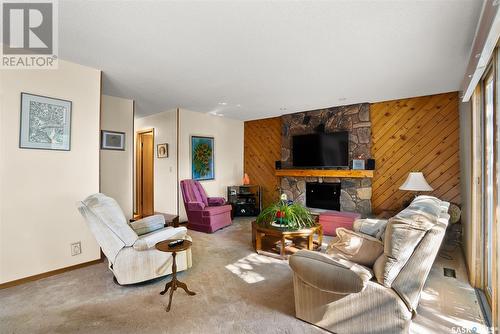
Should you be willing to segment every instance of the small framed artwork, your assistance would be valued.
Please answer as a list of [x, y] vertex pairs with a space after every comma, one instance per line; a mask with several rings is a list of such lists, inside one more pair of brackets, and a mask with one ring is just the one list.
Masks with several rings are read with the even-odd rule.
[[364, 170], [365, 168], [365, 160], [357, 159], [353, 159], [352, 162], [352, 169], [355, 170]]
[[191, 151], [192, 173], [192, 179], [197, 180], [212, 180], [215, 178], [214, 169], [214, 137], [191, 136]]
[[101, 149], [106, 150], [125, 150], [125, 133], [123, 132], [110, 131], [106, 130], [102, 130], [101, 133]]
[[65, 100], [36, 95], [27, 93], [21, 93], [21, 105], [20, 128], [19, 147], [26, 149], [41, 149], [70, 151], [71, 129], [71, 120], [72, 102]]
[[157, 157], [160, 158], [168, 158], [168, 144], [166, 143], [162, 144], [158, 144], [157, 147]]

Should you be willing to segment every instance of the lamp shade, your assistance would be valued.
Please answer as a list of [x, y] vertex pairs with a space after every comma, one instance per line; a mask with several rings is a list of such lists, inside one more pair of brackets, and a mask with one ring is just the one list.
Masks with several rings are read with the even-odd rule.
[[425, 179], [423, 173], [421, 172], [410, 172], [406, 180], [399, 188], [400, 190], [411, 191], [422, 191], [420, 192], [429, 191], [433, 191], [433, 189], [428, 183]]

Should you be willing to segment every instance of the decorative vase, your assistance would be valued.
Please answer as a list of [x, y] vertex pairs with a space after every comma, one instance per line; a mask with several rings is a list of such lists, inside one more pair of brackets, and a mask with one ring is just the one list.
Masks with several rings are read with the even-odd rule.
[[249, 185], [250, 183], [250, 179], [247, 173], [244, 173], [244, 176], [242, 181], [243, 185]]

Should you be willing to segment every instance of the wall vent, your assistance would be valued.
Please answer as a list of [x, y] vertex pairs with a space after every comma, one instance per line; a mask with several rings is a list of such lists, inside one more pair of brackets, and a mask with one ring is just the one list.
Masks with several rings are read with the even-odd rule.
[[444, 272], [444, 276], [447, 277], [451, 277], [456, 278], [456, 271], [454, 269], [448, 268], [443, 268]]

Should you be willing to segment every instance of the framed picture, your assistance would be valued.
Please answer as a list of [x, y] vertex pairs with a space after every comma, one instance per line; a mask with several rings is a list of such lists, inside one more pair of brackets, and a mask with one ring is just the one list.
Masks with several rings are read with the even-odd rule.
[[101, 149], [106, 150], [125, 150], [125, 133], [123, 132], [118, 132], [105, 130], [101, 130]]
[[352, 162], [352, 169], [355, 170], [364, 170], [365, 168], [365, 160], [357, 159], [353, 159]]
[[26, 93], [21, 93], [20, 137], [19, 140], [19, 147], [27, 149], [40, 149], [69, 151], [71, 138], [71, 118], [72, 102], [65, 100], [47, 97]]
[[168, 144], [166, 143], [162, 144], [158, 144], [157, 147], [157, 157], [160, 158], [168, 158]]
[[197, 180], [212, 180], [215, 178], [214, 169], [214, 137], [191, 136], [191, 147], [192, 175], [192, 179]]

